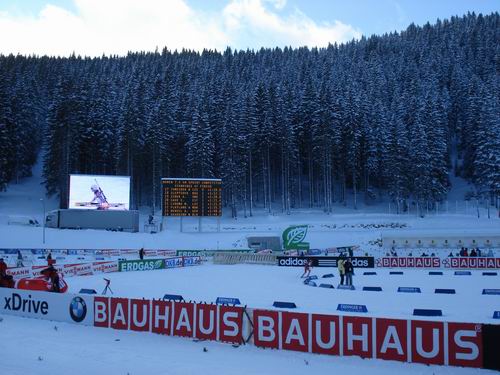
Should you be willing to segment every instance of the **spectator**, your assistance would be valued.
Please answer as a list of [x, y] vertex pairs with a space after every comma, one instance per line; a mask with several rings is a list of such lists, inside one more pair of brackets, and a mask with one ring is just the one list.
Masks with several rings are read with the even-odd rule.
[[5, 263], [3, 258], [0, 258], [0, 279], [2, 279], [6, 277], [7, 275], [6, 270], [7, 272], [7, 264]]
[[139, 250], [139, 256], [140, 260], [143, 260], [144, 258], [145, 251], [143, 247]]
[[487, 257], [494, 257], [494, 255], [492, 249], [489, 249], [488, 254], [487, 252]]
[[353, 285], [352, 277], [354, 273], [353, 265], [352, 264], [350, 260], [350, 258], [349, 258], [345, 261], [344, 265], [344, 269], [346, 278], [346, 285], [351, 286]]
[[452, 254], [451, 250], [448, 256], [449, 257], [454, 257], [453, 252]]
[[482, 256], [481, 250], [478, 248], [476, 248], [477, 256], [480, 257]]
[[477, 254], [474, 248], [473, 248], [470, 253], [471, 258], [472, 257], [476, 257], [477, 255]]
[[340, 279], [340, 285], [344, 285], [345, 270], [344, 266], [344, 262], [346, 262], [342, 259], [339, 259], [338, 264], [338, 268]]
[[18, 250], [17, 259], [16, 267], [24, 267], [23, 262], [23, 257], [20, 250]]
[[464, 248], [464, 252], [463, 256], [466, 257], [468, 256], [468, 249], [466, 248]]

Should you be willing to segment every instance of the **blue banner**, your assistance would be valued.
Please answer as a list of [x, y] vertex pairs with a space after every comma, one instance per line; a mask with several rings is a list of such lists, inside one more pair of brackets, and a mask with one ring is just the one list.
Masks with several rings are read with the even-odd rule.
[[338, 304], [337, 309], [339, 311], [349, 312], [364, 313], [368, 312], [366, 305], [346, 304]]
[[240, 305], [241, 303], [239, 299], [238, 298], [224, 297], [217, 297], [216, 302], [216, 304], [236, 305]]

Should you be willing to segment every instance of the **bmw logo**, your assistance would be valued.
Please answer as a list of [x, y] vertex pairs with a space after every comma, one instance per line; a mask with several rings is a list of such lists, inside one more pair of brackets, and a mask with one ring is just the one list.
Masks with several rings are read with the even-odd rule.
[[70, 304], [69, 310], [71, 318], [76, 322], [81, 322], [85, 319], [87, 312], [87, 307], [85, 302], [83, 298], [79, 297], [74, 297], [76, 298], [73, 298]]

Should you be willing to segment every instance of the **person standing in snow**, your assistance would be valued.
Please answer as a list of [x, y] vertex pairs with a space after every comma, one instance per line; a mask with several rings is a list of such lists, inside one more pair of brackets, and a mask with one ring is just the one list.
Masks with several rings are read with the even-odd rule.
[[338, 269], [340, 278], [340, 285], [344, 285], [345, 270], [344, 265], [344, 260], [340, 258], [337, 264]]
[[16, 267], [24, 267], [23, 262], [23, 257], [20, 250], [18, 250], [17, 259]]
[[0, 279], [2, 279], [6, 277], [7, 275], [6, 270], [7, 272], [7, 264], [5, 263], [3, 258], [0, 258]]
[[345, 261], [344, 265], [344, 269], [346, 278], [346, 285], [351, 286], [353, 285], [352, 278], [354, 271], [353, 266], [349, 258]]
[[139, 257], [141, 261], [142, 259], [143, 261], [145, 252], [144, 248], [141, 248], [139, 251]]

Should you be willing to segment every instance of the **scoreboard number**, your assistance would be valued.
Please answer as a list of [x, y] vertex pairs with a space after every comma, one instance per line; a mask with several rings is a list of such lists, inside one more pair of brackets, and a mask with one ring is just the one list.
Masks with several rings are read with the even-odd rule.
[[221, 196], [222, 186], [222, 179], [202, 179], [180, 178], [162, 178], [162, 212], [163, 216], [222, 216], [222, 200]]

